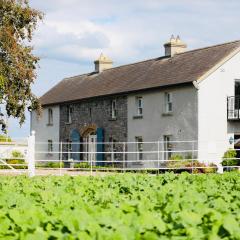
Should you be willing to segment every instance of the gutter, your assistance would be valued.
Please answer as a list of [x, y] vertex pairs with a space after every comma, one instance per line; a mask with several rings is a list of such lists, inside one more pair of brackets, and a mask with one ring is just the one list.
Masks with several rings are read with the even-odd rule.
[[199, 89], [199, 82], [195, 80], [195, 81], [192, 82], [194, 86], [198, 91]]

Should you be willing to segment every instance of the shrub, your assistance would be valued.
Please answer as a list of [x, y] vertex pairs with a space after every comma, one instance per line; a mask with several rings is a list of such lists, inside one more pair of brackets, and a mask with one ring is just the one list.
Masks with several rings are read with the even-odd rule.
[[12, 142], [11, 138], [6, 136], [7, 135], [0, 135], [0, 142]]
[[38, 168], [61, 168], [59, 167], [63, 168], [64, 166], [63, 162], [47, 162], [45, 163], [40, 163], [35, 166]]
[[175, 168], [170, 170], [173, 171], [177, 173], [180, 172], [186, 171], [192, 173], [190, 172], [197, 173], [214, 173], [217, 171], [217, 167], [216, 165], [212, 163], [208, 165], [205, 164], [196, 160], [192, 160], [193, 157], [189, 155], [184, 158], [181, 155], [177, 154], [171, 156], [170, 160], [176, 160], [174, 161], [170, 161], [167, 163], [167, 167], [170, 168]]
[[[25, 164], [24, 156], [21, 152], [17, 150], [13, 150], [11, 154], [11, 158], [9, 159], [5, 159], [4, 161], [8, 164], [10, 164], [13, 168], [18, 169], [25, 169], [28, 167], [26, 166], [15, 166], [13, 165]], [[10, 169], [9, 166], [5, 165], [1, 165], [0, 168], [1, 169]]]
[[81, 163], [76, 163], [74, 164], [74, 168], [90, 168], [90, 167], [89, 163], [85, 162], [79, 162]]
[[176, 154], [172, 155], [170, 159], [173, 160], [182, 160], [183, 158], [183, 156], [179, 154]]
[[212, 163], [208, 165], [202, 162], [200, 162], [196, 160], [192, 161], [194, 162], [190, 162], [185, 166], [193, 169], [189, 169], [188, 168], [189, 172], [198, 173], [216, 173], [217, 171], [217, 167], [216, 165]]
[[187, 169], [180, 169], [186, 167], [186, 165], [191, 164], [189, 160], [187, 160], [183, 159], [183, 156], [178, 154], [174, 154], [176, 155], [172, 155], [170, 159], [172, 161], [167, 162], [167, 167], [170, 168], [174, 168], [170, 170], [176, 172], [180, 172], [184, 170], [185, 171], [187, 171]]
[[217, 165], [216, 165], [212, 163], [210, 163], [210, 164], [205, 167], [207, 168], [204, 168], [204, 173], [216, 173], [217, 171]]
[[239, 160], [236, 158], [237, 154], [236, 150], [232, 149], [229, 149], [229, 150], [225, 152], [223, 157], [222, 160], [223, 160], [222, 162], [222, 166], [238, 166], [239, 164]]
[[17, 150], [13, 150], [11, 154], [12, 156], [12, 158], [18, 158], [16, 159], [24, 158], [24, 156], [21, 152]]

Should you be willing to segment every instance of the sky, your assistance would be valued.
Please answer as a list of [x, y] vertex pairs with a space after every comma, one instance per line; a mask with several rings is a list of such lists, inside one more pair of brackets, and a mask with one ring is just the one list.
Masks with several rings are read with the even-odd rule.
[[[172, 34], [177, 35], [187, 44], [189, 50], [193, 49], [240, 39], [240, 34], [239, 30], [240, 20], [239, 10], [240, 4], [239, 0], [135, 0], [107, 0], [103, 1], [97, 0], [50, 0], [46, 1], [30, 0], [30, 5], [44, 13], [44, 19], [39, 24], [34, 36], [32, 44], [34, 48], [34, 53], [41, 58], [37, 72], [38, 76], [32, 88], [35, 95], [40, 96], [64, 78], [93, 71], [94, 67], [93, 61], [102, 53], [110, 57], [116, 66], [161, 56], [164, 54], [163, 44], [170, 39]], [[28, 136], [30, 131], [30, 114], [26, 112], [27, 120], [21, 128], [16, 119], [9, 119], [9, 136], [20, 138]]]

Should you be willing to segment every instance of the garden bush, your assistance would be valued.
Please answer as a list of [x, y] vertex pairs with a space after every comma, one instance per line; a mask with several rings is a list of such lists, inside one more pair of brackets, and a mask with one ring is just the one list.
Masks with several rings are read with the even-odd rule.
[[[21, 152], [17, 150], [13, 150], [11, 154], [11, 158], [7, 159], [4, 159], [4, 161], [8, 164], [10, 164], [13, 168], [18, 169], [27, 169], [26, 163], [24, 157], [24, 156]], [[0, 165], [0, 169], [10, 169], [10, 167], [6, 165]]]
[[223, 157], [222, 160], [222, 166], [239, 166], [240, 164], [240, 160], [239, 160], [236, 158], [237, 154], [236, 150], [232, 149], [229, 149], [229, 150], [225, 152]]
[[90, 164], [87, 162], [80, 162], [78, 163], [74, 163], [74, 168], [90, 168]]
[[5, 135], [0, 135], [0, 142], [11, 142], [12, 141], [10, 137], [8, 137]]
[[54, 162], [48, 161], [50, 162], [38, 162], [40, 163], [36, 164], [36, 168], [61, 168], [59, 167], [63, 168], [64, 167], [64, 163], [62, 162]]
[[216, 165], [212, 163], [208, 164], [203, 163], [196, 160], [192, 159], [192, 156], [189, 155], [188, 158], [178, 154], [171, 156], [170, 160], [176, 160], [174, 161], [169, 161], [167, 164], [167, 168], [173, 168], [168, 170], [175, 172], [176, 173], [184, 172], [185, 171], [191, 173], [214, 173], [217, 171], [217, 167]]

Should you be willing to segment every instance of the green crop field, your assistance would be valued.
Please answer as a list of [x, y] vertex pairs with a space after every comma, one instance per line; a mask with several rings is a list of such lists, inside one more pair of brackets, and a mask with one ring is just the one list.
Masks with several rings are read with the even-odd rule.
[[106, 239], [117, 240], [124, 239], [128, 240], [135, 239], [208, 239], [212, 240], [223, 239], [240, 239], [240, 173], [233, 172], [221, 175], [211, 174], [193, 175], [187, 174], [175, 175], [171, 173], [157, 176], [131, 174], [100, 177], [42, 177], [28, 178], [23, 176], [15, 177], [0, 177], [0, 239], [29, 239], [33, 240], [50, 239]]

